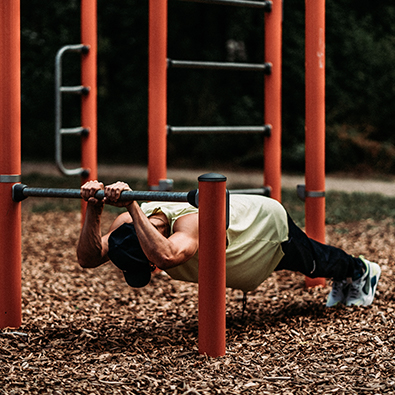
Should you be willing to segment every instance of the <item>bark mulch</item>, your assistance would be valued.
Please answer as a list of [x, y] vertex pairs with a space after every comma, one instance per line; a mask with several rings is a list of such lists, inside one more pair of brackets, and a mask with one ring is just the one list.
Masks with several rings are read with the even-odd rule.
[[[46, 212], [41, 214], [23, 211], [23, 242], [22, 287], [23, 325], [17, 329], [0, 330], [0, 394], [160, 394], [317, 394], [372, 394], [395, 393], [395, 280], [393, 252], [395, 248], [395, 227], [392, 221], [366, 221], [327, 227], [327, 241], [356, 255], [362, 254], [380, 264], [383, 271], [374, 303], [368, 307], [348, 307], [325, 308], [325, 301], [331, 287], [305, 289], [303, 276], [287, 272], [275, 273], [254, 292], [249, 293], [246, 311], [242, 316], [242, 294], [238, 291], [227, 290], [227, 349], [225, 357], [211, 358], [198, 353], [197, 285], [174, 281], [162, 273], [156, 274], [149, 285], [142, 289], [132, 289], [126, 285], [119, 270], [109, 264], [96, 269], [80, 269], [76, 261], [75, 249], [80, 227], [79, 213]], [[105, 212], [104, 228], [108, 226], [112, 216]]]

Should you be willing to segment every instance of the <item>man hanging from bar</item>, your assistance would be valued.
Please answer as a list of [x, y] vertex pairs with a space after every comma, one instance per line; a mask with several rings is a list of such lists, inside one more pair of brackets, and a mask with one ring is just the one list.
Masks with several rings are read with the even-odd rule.
[[[152, 271], [156, 267], [166, 272], [174, 279], [192, 282], [198, 282], [198, 209], [188, 203], [158, 202], [144, 203], [140, 206], [136, 201], [118, 201], [122, 191], [131, 190], [127, 183], [121, 182], [106, 186], [97, 181], [90, 181], [81, 187], [81, 196], [88, 202], [85, 219], [77, 249], [78, 263], [85, 268], [94, 268], [110, 260], [123, 271], [127, 283], [133, 287], [144, 287], [150, 280]], [[333, 285], [325, 306], [331, 307], [341, 303], [348, 306], [359, 305], [370, 305], [373, 301], [381, 270], [378, 264], [369, 261], [363, 257], [356, 258], [335, 247], [322, 244], [309, 238], [292, 220], [282, 205], [274, 199], [253, 195], [230, 195], [230, 222], [227, 230], [226, 267], [226, 286], [246, 292], [256, 289], [273, 271], [288, 270], [299, 272], [310, 278], [324, 277], [333, 279]], [[105, 204], [126, 208], [126, 212], [119, 215], [112, 224], [107, 234], [101, 235], [101, 215]], [[95, 193], [104, 188], [104, 200], [99, 200], [94, 197]]]

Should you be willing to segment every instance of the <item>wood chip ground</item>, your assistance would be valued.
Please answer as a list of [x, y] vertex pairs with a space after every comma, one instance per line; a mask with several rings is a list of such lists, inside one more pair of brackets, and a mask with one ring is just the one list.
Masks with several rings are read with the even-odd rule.
[[[227, 290], [227, 347], [225, 357], [212, 358], [198, 354], [198, 308], [197, 285], [174, 281], [162, 273], [156, 273], [148, 287], [139, 290], [128, 287], [118, 269], [109, 264], [93, 270], [81, 269], [76, 262], [75, 249], [80, 227], [79, 213], [50, 212], [39, 214], [25, 211], [23, 215], [22, 288], [23, 322], [21, 328], [0, 330], [0, 394], [183, 394], [391, 394], [395, 393], [395, 268], [394, 263], [395, 227], [391, 220], [358, 222], [327, 227], [327, 241], [355, 255], [362, 254], [381, 265], [382, 275], [373, 305], [368, 307], [347, 307], [325, 308], [325, 302], [330, 289], [330, 281], [324, 288], [304, 289], [304, 276], [287, 272], [275, 273], [254, 292], [249, 293], [247, 309], [242, 317], [242, 292]], [[112, 215], [105, 214], [104, 228], [108, 228]]]

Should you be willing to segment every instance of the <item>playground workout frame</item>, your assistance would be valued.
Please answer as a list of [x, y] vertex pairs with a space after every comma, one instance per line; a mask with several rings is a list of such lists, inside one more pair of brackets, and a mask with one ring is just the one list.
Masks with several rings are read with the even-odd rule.
[[[22, 321], [21, 283], [21, 204], [12, 199], [12, 187], [21, 181], [21, 80], [20, 57], [20, 0], [1, 0], [0, 5], [0, 96], [0, 194], [2, 201], [0, 208], [0, 328], [19, 327]], [[306, 208], [306, 233], [320, 242], [325, 242], [325, 172], [324, 168], [325, 100], [325, 0], [305, 0], [306, 6], [306, 186], [305, 190]], [[199, 180], [200, 216], [211, 216], [211, 225], [216, 234], [206, 231], [203, 226], [199, 227], [200, 249], [210, 250], [204, 260], [215, 259], [218, 264], [215, 274], [208, 279], [204, 269], [199, 271], [199, 300], [206, 300], [211, 309], [214, 301], [219, 305], [211, 311], [199, 312], [199, 343], [203, 339], [199, 346], [199, 352], [214, 356], [224, 355], [225, 351], [225, 290], [224, 285], [225, 267], [226, 177], [212, 175]], [[265, 141], [265, 177], [272, 190], [277, 191], [273, 197], [280, 200], [281, 180], [281, 153], [279, 149], [281, 142], [281, 44], [282, 0], [272, 0], [272, 11], [265, 14], [266, 29], [265, 40], [266, 51], [273, 51], [273, 57], [269, 56], [273, 71], [266, 76], [265, 87], [273, 93], [265, 109], [265, 119], [272, 129], [271, 137]], [[154, 144], [158, 153], [155, 180], [166, 179], [166, 112], [164, 99], [166, 79], [167, 0], [150, 1], [150, 38], [154, 33], [162, 42], [156, 49], [151, 39], [149, 44], [150, 64], [149, 91], [156, 82], [158, 88], [156, 97], [149, 95], [149, 107], [158, 109], [156, 117], [149, 116], [149, 125], [157, 124], [161, 131], [153, 144], [154, 135], [149, 133], [149, 155], [152, 164]], [[82, 42], [91, 49], [82, 58], [82, 85], [90, 88], [89, 94], [82, 97], [82, 126], [91, 132], [83, 138], [81, 167], [90, 170], [89, 178], [97, 178], [96, 135], [96, 35], [96, 0], [81, 0], [81, 20]], [[218, 203], [212, 213], [209, 208], [213, 199]], [[152, 68], [156, 62], [160, 69], [152, 74]], [[208, 291], [216, 293], [207, 298]], [[150, 180], [154, 170], [149, 169]], [[200, 324], [207, 325], [201, 331]], [[239, 1], [226, 1], [231, 4]]]
[[[235, 133], [258, 132], [264, 135], [263, 185], [271, 190], [271, 197], [281, 202], [281, 143], [282, 123], [281, 119], [282, 57], [282, 34], [283, 0], [277, 0], [256, 2], [239, 0], [183, 0], [194, 2], [251, 7], [258, 7], [264, 11], [265, 43], [264, 63], [259, 65], [211, 62], [181, 61], [167, 58], [168, 0], [149, 0], [149, 92], [148, 115], [148, 185], [151, 190], [159, 190], [161, 181], [167, 179], [167, 137], [172, 134], [183, 133]], [[263, 117], [265, 125], [258, 127], [241, 126], [237, 127], [195, 127], [167, 125], [167, 70], [175, 67], [240, 69], [264, 72], [264, 102]], [[305, 152], [305, 186], [302, 191], [305, 202], [306, 232], [312, 239], [325, 243], [325, 0], [305, 0], [305, 44], [306, 84], [305, 99], [306, 103]], [[306, 285], [310, 287], [326, 284], [324, 279], [306, 279]]]
[[[123, 191], [120, 196], [120, 201], [143, 200], [186, 202], [199, 208], [199, 277], [198, 281], [199, 313], [199, 353], [215, 357], [225, 355], [226, 323], [226, 229], [228, 225], [229, 209], [228, 194], [226, 188], [226, 176], [214, 173], [209, 173], [199, 176], [199, 189], [186, 192], [134, 191]], [[23, 184], [17, 183], [12, 186], [12, 201], [20, 202], [29, 197], [74, 198], [81, 198], [80, 189], [48, 188], [30, 188]], [[94, 195], [98, 199], [104, 199], [104, 191], [100, 190]]]

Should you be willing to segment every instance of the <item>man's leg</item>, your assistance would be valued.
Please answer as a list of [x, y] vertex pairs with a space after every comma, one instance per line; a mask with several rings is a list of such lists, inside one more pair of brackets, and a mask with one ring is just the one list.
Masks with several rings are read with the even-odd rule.
[[340, 281], [349, 278], [355, 280], [361, 277], [365, 270], [365, 266], [360, 258], [356, 258], [335, 247], [323, 244], [309, 238], [293, 221], [288, 214], [289, 237], [288, 241], [282, 243], [282, 248], [285, 255], [275, 270], [286, 270], [297, 271], [311, 278], [323, 277], [324, 278], [331, 278], [336, 281]]
[[282, 243], [283, 251], [285, 255], [275, 270], [285, 270], [297, 271], [311, 278], [319, 277], [330, 278], [334, 280], [327, 302], [328, 307], [335, 306], [339, 303], [343, 303], [348, 306], [357, 305], [363, 305], [367, 306], [372, 303], [381, 272], [379, 265], [366, 259], [356, 258], [346, 253], [341, 249], [323, 244], [311, 239], [299, 228], [294, 223], [288, 214], [289, 238], [287, 242]]

